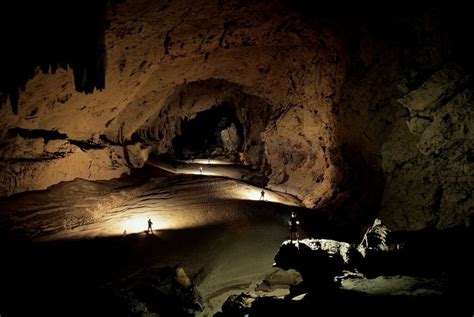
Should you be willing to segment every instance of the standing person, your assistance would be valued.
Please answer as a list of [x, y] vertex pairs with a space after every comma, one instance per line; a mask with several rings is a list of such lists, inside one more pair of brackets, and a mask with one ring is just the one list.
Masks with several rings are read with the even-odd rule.
[[203, 169], [202, 165], [201, 167], [200, 165], [200, 173], [202, 176]]
[[296, 214], [297, 213], [293, 212], [292, 211], [290, 221], [288, 222], [290, 231], [290, 240], [292, 243], [295, 239], [298, 244], [299, 242], [298, 226], [300, 223], [298, 219], [297, 220]]
[[264, 200], [265, 192], [262, 188], [260, 199], [258, 200]]
[[147, 234], [151, 233], [152, 235], [153, 233], [152, 224], [153, 226], [153, 224], [150, 218], [148, 218], [148, 225]]

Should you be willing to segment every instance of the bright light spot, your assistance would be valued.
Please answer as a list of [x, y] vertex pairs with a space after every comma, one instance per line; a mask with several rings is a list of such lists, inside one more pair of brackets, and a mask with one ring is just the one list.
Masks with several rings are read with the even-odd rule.
[[133, 208], [127, 212], [134, 214], [129, 217], [117, 219], [116, 221], [112, 220], [109, 227], [113, 235], [122, 235], [127, 234], [146, 233], [148, 226], [148, 219], [150, 218], [152, 222], [152, 229], [155, 234], [162, 230], [172, 230], [196, 227], [207, 224], [207, 220], [194, 217], [181, 211], [177, 211], [174, 213], [169, 213], [157, 210], [157, 211], [140, 212], [137, 214]]
[[245, 185], [243, 186], [239, 186], [234, 189], [235, 198], [244, 200], [263, 201], [279, 203], [289, 205], [296, 206], [300, 205], [296, 200], [281, 194], [264, 189], [264, 193], [263, 198], [261, 193], [263, 188], [256, 187], [249, 185]]
[[165, 229], [175, 229], [179, 228], [188, 227], [186, 222], [184, 221], [182, 217], [163, 217], [160, 212], [145, 212], [135, 215], [129, 218], [124, 219], [120, 219], [117, 223], [113, 225], [116, 234], [126, 234], [139, 233], [146, 232], [148, 227], [148, 219], [150, 218], [152, 222], [152, 228], [154, 232]]
[[239, 163], [227, 161], [222, 160], [208, 159], [192, 159], [194, 160], [189, 160], [183, 161], [181, 162], [200, 164], [219, 165], [232, 165], [237, 164]]
[[[242, 188], [238, 190], [239, 195], [241, 199], [250, 200], [262, 200], [261, 197], [261, 189], [259, 192], [259, 190], [247, 187], [248, 188]], [[268, 200], [268, 195], [266, 198], [264, 195], [263, 200]]]
[[[148, 218], [144, 217], [138, 217], [130, 219], [126, 219], [120, 223], [119, 227], [123, 227], [123, 231], [127, 233], [127, 234], [132, 233], [144, 232], [147, 228], [147, 222]], [[158, 229], [155, 225], [154, 228], [154, 230]], [[151, 220], [154, 222], [153, 224], [155, 224], [155, 222], [156, 221]]]

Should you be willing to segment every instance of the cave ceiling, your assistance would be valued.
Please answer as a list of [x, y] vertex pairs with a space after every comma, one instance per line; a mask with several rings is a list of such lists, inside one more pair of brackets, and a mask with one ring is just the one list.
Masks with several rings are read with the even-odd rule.
[[[245, 152], [246, 163], [261, 170], [268, 178], [268, 187], [295, 195], [309, 208], [334, 210], [333, 215], [347, 221], [367, 221], [379, 213], [395, 228], [444, 227], [468, 221], [473, 209], [472, 108], [472, 43], [461, 34], [473, 24], [461, 7], [424, 1], [409, 3], [394, 1], [383, 3], [336, 1], [168, 1], [130, 0], [126, 1], [73, 1], [66, 4], [54, 1], [33, 3], [32, 10], [24, 10], [22, 3], [2, 4], [2, 12], [11, 12], [11, 19], [2, 20], [0, 27], [6, 54], [0, 64], [0, 137], [2, 141], [2, 195], [45, 188], [57, 182], [76, 178], [107, 179], [120, 176], [131, 168], [130, 160], [123, 161], [124, 147], [134, 155], [134, 161], [146, 160], [148, 153], [165, 154], [173, 151], [172, 142], [181, 132], [182, 122], [223, 103], [230, 104], [240, 125], [243, 139], [240, 150]], [[60, 175], [51, 171], [66, 170]], [[78, 167], [66, 171], [71, 164]]]

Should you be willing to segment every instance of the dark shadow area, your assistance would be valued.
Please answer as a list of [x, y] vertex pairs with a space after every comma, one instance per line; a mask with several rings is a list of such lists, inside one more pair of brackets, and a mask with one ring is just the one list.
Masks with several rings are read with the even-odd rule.
[[[313, 214], [309, 213], [305, 216], [303, 228], [313, 237], [322, 238], [327, 238], [354, 243], [358, 243], [362, 238], [367, 229], [376, 217], [380, 210], [381, 198], [383, 193], [384, 183], [381, 171], [377, 169], [366, 160], [360, 150], [352, 147], [344, 146], [341, 155], [335, 154], [333, 162], [338, 167], [339, 173], [337, 181], [338, 185], [332, 197], [323, 207], [315, 209]], [[325, 222], [321, 222], [321, 215], [327, 218], [328, 227]]]
[[[176, 154], [177, 158], [182, 159], [193, 157], [213, 157], [219, 154], [226, 154], [234, 156], [239, 152], [242, 146], [243, 133], [241, 125], [232, 106], [228, 103], [224, 103], [207, 110], [197, 113], [195, 117], [181, 121], [181, 135], [175, 137], [173, 141], [173, 147]], [[227, 140], [223, 138], [222, 133], [228, 133], [232, 134], [231, 138]]]
[[[465, 30], [472, 29], [474, 25], [468, 3], [462, 0], [446, 1], [437, 1], [423, 0], [414, 2], [406, 0], [392, 0], [383, 2], [372, 0], [367, 0], [355, 2], [348, 0], [324, 1], [313, 1], [309, 0], [299, 1], [283, 0], [284, 5], [303, 14], [306, 21], [321, 21], [322, 24], [326, 23], [337, 25], [340, 32], [350, 39], [357, 39], [361, 34], [361, 26], [363, 26], [372, 34], [379, 37], [383, 37], [389, 46], [401, 49], [400, 58], [403, 65], [409, 67], [415, 66], [419, 69], [421, 77], [416, 81], [421, 84], [423, 76], [427, 75], [423, 66], [413, 53], [421, 49], [421, 43], [433, 36], [433, 29], [440, 33], [440, 47], [443, 56], [448, 56], [453, 60], [464, 65], [472, 70], [474, 66], [472, 57], [474, 50], [474, 44], [466, 40], [464, 34]], [[428, 32], [420, 38], [419, 30], [414, 29], [415, 23], [421, 19], [425, 19], [429, 15], [436, 18]]]
[[[221, 226], [205, 226], [207, 227], [175, 230], [160, 230], [151, 235], [141, 233], [115, 237], [44, 242], [36, 242], [15, 238], [3, 230], [0, 235], [1, 239], [2, 259], [0, 263], [0, 313], [5, 316], [129, 316], [130, 307], [115, 294], [114, 283], [122, 285], [132, 285], [127, 281], [134, 280], [137, 273], [142, 279], [155, 280], [159, 277], [155, 271], [162, 267], [180, 265], [186, 267], [187, 263], [167, 263], [162, 259], [177, 252], [183, 254], [189, 254], [189, 261], [192, 261], [194, 245], [197, 236], [201, 241], [212, 240], [215, 234], [223, 230]], [[200, 272], [190, 272], [192, 276]], [[155, 300], [155, 305], [160, 301]]]
[[58, 130], [31, 129], [16, 128], [8, 129], [8, 133], [12, 136], [19, 136], [28, 139], [43, 138], [45, 144], [52, 140], [66, 140], [70, 143], [75, 145], [83, 149], [100, 149], [105, 148], [105, 144], [99, 144], [95, 143], [91, 140], [87, 141], [69, 139], [67, 134], [59, 132]]
[[8, 130], [8, 133], [12, 135], [13, 136], [20, 136], [23, 138], [43, 138], [45, 142], [45, 143], [51, 140], [58, 140], [56, 139], [64, 140], [68, 138], [67, 134], [63, 133], [58, 132], [60, 131], [54, 130], [32, 129], [17, 128], [13, 128]]
[[[292, 268], [300, 272], [303, 279], [302, 283], [290, 288], [290, 295], [282, 299], [267, 297], [260, 297], [249, 306], [241, 305], [236, 311], [247, 313], [251, 316], [312, 316], [316, 314], [341, 316], [350, 315], [378, 316], [431, 315], [447, 314], [451, 316], [470, 316], [474, 311], [470, 299], [473, 293], [469, 286], [473, 280], [469, 273], [473, 265], [472, 256], [473, 229], [464, 227], [455, 227], [447, 230], [429, 233], [423, 232], [397, 233], [390, 242], [404, 245], [384, 251], [370, 247], [365, 249], [364, 258], [353, 245], [347, 252], [348, 262], [344, 260], [337, 241], [330, 241], [331, 247], [322, 247], [323, 240], [305, 240], [298, 245], [286, 242], [281, 246], [275, 257], [275, 265], [286, 270]], [[337, 276], [345, 276], [341, 279], [350, 279], [349, 286], [365, 283], [364, 287], [351, 290], [340, 288], [340, 281], [333, 279]], [[228, 313], [224, 303], [222, 316], [232, 316], [232, 310], [238, 306], [240, 298], [228, 298]], [[397, 291], [393, 289], [401, 286], [408, 277], [417, 282]], [[349, 272], [364, 273], [366, 278], [350, 276]], [[306, 294], [303, 299], [291, 300], [295, 296]]]
[[474, 264], [473, 260], [473, 251], [472, 244], [474, 240], [474, 228], [461, 225], [442, 230], [423, 230], [411, 232], [393, 232], [388, 236], [387, 243], [392, 250], [391, 251], [374, 254], [368, 253], [367, 259], [361, 268], [368, 276], [387, 275], [395, 275], [400, 274], [414, 276], [443, 277], [447, 278], [454, 283], [459, 283], [463, 284], [469, 281], [473, 281], [472, 276], [466, 274]]
[[[471, 316], [472, 309], [469, 306], [467, 297], [441, 296], [426, 296], [422, 297], [404, 296], [369, 296], [362, 293], [343, 290], [338, 291], [317, 293], [310, 293], [301, 300], [297, 301], [286, 299], [278, 299], [271, 297], [261, 297], [256, 300], [248, 311], [248, 316], [375, 316], [437, 316], [446, 314], [450, 316]], [[218, 317], [231, 316], [233, 314], [223, 314]]]
[[[466, 285], [470, 285], [473, 280], [472, 276], [468, 273], [474, 265], [472, 243], [474, 239], [474, 230], [470, 227], [460, 225], [448, 229], [440, 230], [423, 230], [412, 232], [393, 232], [388, 235], [387, 244], [389, 250], [385, 252], [372, 251], [368, 249], [364, 258], [357, 265], [357, 269], [368, 277], [373, 278], [383, 275], [388, 276], [402, 275], [409, 276], [443, 278], [450, 280], [454, 289], [463, 290]], [[312, 230], [307, 231], [307, 235], [313, 238], [327, 238], [341, 241], [338, 237], [344, 237], [344, 233], [339, 231], [339, 227], [323, 215], [314, 215], [310, 212], [299, 211], [303, 226], [308, 227], [307, 220]], [[355, 247], [363, 240], [351, 242]], [[319, 232], [314, 231], [317, 226]]]

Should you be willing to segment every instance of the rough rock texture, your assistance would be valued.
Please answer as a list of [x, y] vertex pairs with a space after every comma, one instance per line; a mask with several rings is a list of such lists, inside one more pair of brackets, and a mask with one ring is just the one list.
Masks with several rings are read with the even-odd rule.
[[[386, 58], [377, 62], [354, 75], [338, 107], [341, 124], [338, 133], [343, 147], [351, 149], [349, 156], [361, 157], [367, 168], [364, 179], [357, 183], [372, 189], [372, 195], [367, 191], [358, 194], [366, 202], [381, 194], [380, 217], [391, 230], [417, 230], [428, 227], [442, 229], [458, 224], [468, 225], [474, 211], [472, 194], [474, 177], [472, 156], [473, 140], [472, 128], [474, 122], [472, 117], [473, 101], [472, 75], [466, 68], [458, 64], [444, 61], [441, 48], [437, 47], [432, 60], [421, 62], [415, 59], [410, 67], [404, 67], [398, 57], [387, 51]], [[426, 58], [426, 51], [412, 53], [420, 59]], [[354, 167], [345, 168], [349, 175]], [[444, 42], [436, 42], [439, 47]]]
[[387, 177], [387, 185], [385, 189], [381, 216], [391, 228], [408, 228], [416, 230], [428, 227], [444, 228], [463, 223], [469, 224], [469, 216], [474, 212], [474, 200], [472, 196], [474, 187], [474, 164], [473, 160], [474, 138], [474, 108], [473, 89], [466, 86], [471, 78], [457, 65], [448, 64], [433, 74], [417, 89], [411, 91], [398, 100], [409, 112], [408, 118], [398, 124], [382, 147], [382, 167]]
[[365, 253], [365, 249], [371, 249], [379, 251], [388, 251], [387, 238], [390, 232], [386, 226], [377, 218], [369, 229], [366, 233], [361, 243], [357, 249], [364, 255]]
[[334, 277], [343, 275], [343, 270], [353, 267], [362, 258], [355, 247], [347, 243], [333, 240], [321, 239], [304, 239], [297, 244], [290, 241], [283, 242], [275, 256], [275, 266], [279, 267], [286, 270], [291, 269], [295, 269], [301, 274], [304, 284], [305, 289], [319, 290], [336, 288], [339, 285]]
[[140, 145], [120, 146], [110, 146], [102, 148], [91, 148], [85, 149], [71, 143], [67, 140], [56, 139], [47, 141], [42, 138], [24, 138], [20, 136], [16, 136], [6, 145], [0, 149], [0, 157], [2, 157], [0, 175], [2, 181], [0, 185], [0, 196], [6, 196], [21, 192], [44, 189], [54, 184], [64, 181], [72, 180], [76, 178], [91, 179], [108, 179], [120, 177], [123, 173], [128, 173], [131, 167], [142, 167], [147, 157], [147, 149], [142, 149]]
[[230, 127], [225, 129], [221, 131], [220, 136], [221, 141], [222, 139], [224, 149], [228, 152], [233, 153], [235, 153], [238, 149], [239, 142], [239, 138], [236, 126], [232, 123]]
[[[279, 251], [278, 252], [285, 252], [285, 250], [295, 249], [306, 249], [314, 251], [321, 250], [326, 253], [327, 253], [329, 257], [336, 257], [341, 259], [344, 265], [350, 265], [352, 260], [351, 257], [356, 250], [354, 246], [350, 244], [345, 242], [327, 239], [302, 239], [304, 240], [299, 240], [298, 245], [296, 242], [292, 242], [288, 240], [283, 242]], [[280, 264], [284, 269], [288, 269], [285, 264], [289, 259], [285, 259], [285, 255], [283, 254], [278, 255], [277, 252], [276, 260], [276, 265], [280, 267]]]
[[[8, 184], [2, 195], [45, 187], [53, 183], [78, 177], [105, 179], [118, 176], [129, 169], [120, 160], [109, 157], [121, 152], [116, 146], [140, 140], [158, 154], [173, 154], [173, 139], [181, 133], [181, 122], [195, 117], [197, 113], [228, 103], [234, 110], [244, 133], [242, 161], [262, 170], [269, 178], [268, 186], [298, 196], [307, 207], [330, 209], [333, 220], [349, 226], [361, 225], [359, 237], [380, 210], [382, 219], [392, 230], [432, 227], [443, 228], [468, 221], [473, 212], [472, 96], [471, 71], [462, 54], [469, 56], [470, 44], [457, 37], [467, 28], [447, 9], [408, 5], [397, 2], [371, 16], [368, 9], [379, 9], [342, 1], [316, 3], [279, 1], [175, 1], [168, 3], [146, 0], [135, 0], [109, 7], [110, 26], [104, 35], [108, 61], [105, 90], [86, 95], [74, 91], [72, 71], [59, 70], [54, 74], [36, 73], [19, 97], [19, 115], [13, 115], [9, 106], [0, 110], [0, 138], [3, 144], [12, 142], [10, 130], [15, 128], [57, 131], [67, 135], [69, 140], [102, 140], [103, 149], [73, 152], [60, 159], [46, 160], [49, 154], [40, 155], [46, 167], [63, 161], [64, 166], [46, 181], [42, 163], [28, 161], [22, 147], [14, 156], [20, 163], [11, 164], [2, 154], [2, 183]], [[66, 171], [65, 162], [74, 159], [74, 171]], [[100, 166], [90, 173], [91, 164]], [[122, 164], [119, 168], [112, 164], [114, 160]]]
[[373, 278], [379, 276], [391, 276], [400, 275], [449, 279], [453, 285], [462, 284], [465, 279], [465, 270], [472, 265], [471, 254], [469, 246], [474, 231], [462, 225], [452, 228], [441, 230], [427, 230], [411, 232], [387, 232], [386, 228], [378, 219], [367, 233], [367, 240], [358, 245], [327, 239], [304, 239], [300, 241], [299, 246], [294, 242], [284, 241], [275, 256], [275, 266], [286, 270], [294, 269], [301, 273], [304, 283], [303, 288], [334, 287], [333, 279], [340, 281], [353, 276]]
[[222, 311], [219, 312], [214, 315], [215, 317], [224, 316], [236, 316], [234, 317], [243, 316], [241, 317], [248, 315], [250, 311], [250, 308], [255, 298], [245, 293], [242, 293], [238, 295], [233, 295], [229, 296], [225, 302], [222, 307]]
[[271, 106], [260, 98], [243, 93], [241, 87], [218, 80], [209, 80], [184, 85], [168, 98], [167, 105], [154, 117], [149, 119], [135, 132], [144, 142], [152, 145], [154, 154], [176, 154], [173, 145], [173, 140], [182, 134], [181, 126], [183, 121], [193, 119], [197, 114], [224, 104], [231, 108], [242, 126], [243, 140], [244, 163], [251, 165], [257, 168], [262, 168], [265, 162], [264, 145], [261, 134], [267, 126], [271, 115]]
[[[52, 75], [38, 74], [28, 82], [25, 92], [20, 95], [20, 116], [11, 116], [8, 107], [3, 107], [1, 124], [3, 132], [13, 127], [32, 129], [57, 130], [75, 139], [88, 139], [95, 135], [105, 134], [111, 141], [122, 142], [131, 138], [132, 134], [171, 104], [169, 98], [193, 83], [197, 84], [213, 78], [237, 87], [245, 94], [258, 97], [271, 105], [275, 124], [265, 132], [267, 160], [270, 164], [272, 184], [282, 186], [306, 201], [309, 207], [320, 195], [330, 196], [331, 186], [322, 186], [321, 182], [331, 182], [331, 172], [324, 171], [330, 161], [329, 154], [320, 149], [323, 144], [329, 148], [334, 140], [330, 133], [333, 129], [328, 108], [344, 77], [344, 62], [341, 44], [331, 35], [332, 29], [321, 26], [313, 27], [300, 17], [301, 12], [284, 10], [283, 4], [273, 4], [269, 2], [241, 4], [234, 2], [217, 2], [199, 1], [189, 5], [186, 1], [174, 2], [164, 7], [153, 1], [140, 0], [111, 8], [111, 26], [106, 35], [108, 65], [106, 77], [107, 89], [85, 96], [74, 91], [71, 74], [61, 70]], [[248, 155], [250, 162], [259, 162], [261, 158]], [[192, 113], [199, 111], [198, 105], [190, 105]], [[286, 129], [294, 129], [293, 135], [286, 135]], [[313, 184], [320, 179], [316, 193]], [[303, 126], [297, 123], [304, 120]]]

